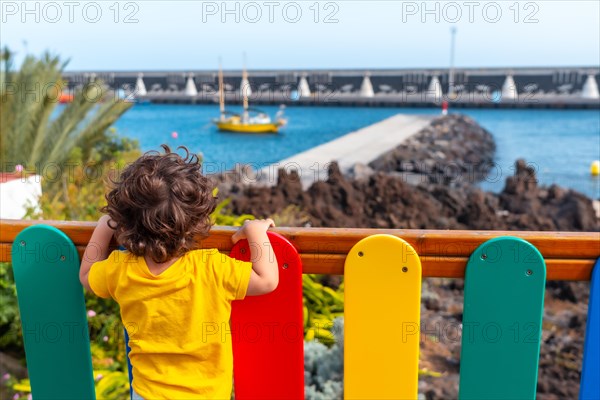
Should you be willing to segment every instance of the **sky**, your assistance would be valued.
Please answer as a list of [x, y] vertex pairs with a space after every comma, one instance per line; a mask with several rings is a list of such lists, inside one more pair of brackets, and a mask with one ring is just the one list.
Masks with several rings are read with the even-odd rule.
[[236, 69], [242, 66], [245, 52], [249, 69], [376, 68], [447, 68], [450, 64], [451, 28], [456, 28], [455, 67], [600, 66], [600, 1], [470, 1], [167, 1], [159, 0], [139, 1], [0, 1], [0, 43], [17, 53], [17, 65], [26, 53], [40, 54], [47, 50], [69, 59], [68, 70], [181, 70], [216, 69], [220, 56], [225, 69]]

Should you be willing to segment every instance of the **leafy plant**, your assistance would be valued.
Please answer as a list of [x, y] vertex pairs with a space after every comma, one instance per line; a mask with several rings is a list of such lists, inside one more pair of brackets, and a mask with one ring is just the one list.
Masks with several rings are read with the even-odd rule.
[[21, 322], [19, 313], [13, 274], [11, 265], [8, 263], [0, 263], [0, 303], [2, 307], [2, 313], [0, 313], [0, 349], [13, 353], [20, 353], [23, 346], [21, 331]]
[[[0, 78], [0, 171], [13, 172], [22, 169], [24, 174], [36, 174], [42, 176], [42, 211], [46, 218], [81, 220], [96, 219], [98, 212], [95, 206], [103, 196], [102, 174], [98, 174], [98, 170], [109, 169], [108, 162], [115, 162], [115, 153], [126, 155], [139, 148], [136, 142], [125, 139], [117, 138], [114, 132], [108, 132], [109, 127], [133, 105], [112, 97], [109, 88], [98, 80], [72, 89], [72, 102], [61, 106], [58, 101], [67, 89], [67, 83], [61, 77], [66, 64], [56, 56], [46, 53], [41, 57], [27, 56], [18, 70], [12, 68], [12, 52], [4, 47], [0, 59], [4, 65]], [[30, 207], [29, 217], [37, 217], [41, 213], [37, 207]]]
[[12, 55], [6, 48], [2, 53], [5, 70], [0, 77], [0, 135], [1, 139], [0, 154], [1, 170], [12, 172], [18, 163], [28, 170], [40, 173], [50, 164], [63, 167], [76, 147], [82, 150], [82, 159], [89, 159], [89, 153], [104, 137], [104, 132], [133, 104], [111, 98], [108, 87], [99, 81], [89, 83], [74, 90], [72, 102], [58, 109], [60, 96], [67, 89], [67, 84], [61, 77], [66, 64], [56, 56], [46, 53], [39, 59], [33, 56], [27, 56], [18, 71], [12, 70]]
[[294, 204], [290, 204], [281, 211], [270, 216], [274, 221], [277, 226], [285, 226], [289, 227], [304, 226], [310, 226], [310, 218], [309, 214], [304, 211], [298, 206]]
[[122, 371], [95, 371], [96, 383], [95, 387], [97, 399], [126, 400], [130, 398], [130, 390], [129, 379], [127, 373]]
[[[242, 226], [245, 220], [252, 219], [256, 218], [250, 214], [234, 215], [226, 209], [231, 200], [230, 198], [226, 198], [219, 203], [211, 216], [212, 221], [217, 225], [228, 226]], [[216, 194], [216, 188], [215, 190], [215, 196]]]
[[343, 283], [340, 286], [337, 291], [318, 282], [316, 275], [303, 274], [303, 304], [305, 341], [317, 340], [329, 346], [335, 344], [335, 337], [330, 331], [333, 325], [333, 320], [337, 317], [343, 316], [344, 306]]
[[137, 141], [117, 136], [115, 128], [111, 128], [103, 134], [103, 139], [92, 148], [85, 157], [82, 150], [78, 147], [73, 148], [64, 168], [57, 177], [45, 177], [42, 181], [42, 193], [37, 206], [30, 207], [26, 215], [27, 218], [40, 218], [56, 220], [64, 220], [95, 221], [101, 216], [100, 209], [105, 203], [105, 193], [110, 179], [115, 179], [128, 163], [132, 162], [140, 156], [141, 152]]
[[343, 358], [344, 348], [344, 321], [343, 317], [337, 317], [332, 323], [332, 332], [330, 332], [335, 338], [335, 344], [329, 347], [317, 341], [307, 341], [304, 345], [305, 398], [311, 400], [335, 400], [343, 398], [343, 370], [344, 362]]

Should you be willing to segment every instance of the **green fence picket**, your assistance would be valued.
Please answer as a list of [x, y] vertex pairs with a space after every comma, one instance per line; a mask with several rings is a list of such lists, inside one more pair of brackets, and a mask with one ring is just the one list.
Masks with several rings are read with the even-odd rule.
[[524, 240], [513, 237], [503, 237], [490, 240], [479, 246], [471, 256], [467, 265], [465, 277], [464, 305], [459, 395], [459, 399], [520, 399], [535, 399], [537, 382], [546, 272], [544, 259], [536, 248]]
[[83, 289], [78, 279], [79, 259], [77, 251], [71, 240], [63, 233], [54, 227], [43, 225], [35, 225], [25, 229], [15, 238], [12, 248], [12, 261], [20, 311], [28, 372], [31, 384], [33, 398], [37, 400], [52, 399], [66, 400], [71, 399], [84, 400], [95, 399], [95, 394], [89, 336]]

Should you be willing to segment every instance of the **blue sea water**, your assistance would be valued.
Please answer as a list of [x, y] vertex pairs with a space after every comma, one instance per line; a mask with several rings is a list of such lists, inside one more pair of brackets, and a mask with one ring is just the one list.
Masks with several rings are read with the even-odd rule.
[[[535, 170], [540, 183], [546, 185], [554, 184], [575, 189], [595, 199], [600, 198], [600, 177], [591, 177], [590, 168], [592, 161], [600, 159], [600, 112], [593, 110], [473, 110], [466, 112], [492, 133], [497, 144], [496, 161], [497, 168], [481, 185], [484, 189], [498, 191], [503, 188], [506, 176], [514, 173], [514, 161], [518, 158], [524, 158]], [[497, 176], [496, 171], [502, 174]]]
[[[235, 163], [251, 164], [255, 168], [263, 167], [310, 148], [399, 113], [440, 115], [438, 109], [335, 107], [288, 107], [285, 113], [290, 123], [277, 135], [244, 135], [218, 132], [210, 121], [218, 115], [218, 107], [211, 105], [165, 105], [137, 104], [115, 123], [120, 135], [138, 139], [143, 150], [158, 149], [163, 142], [172, 146], [185, 145], [193, 152], [202, 152], [207, 168], [214, 170], [231, 169]], [[600, 112], [593, 110], [487, 110], [476, 109], [456, 111], [469, 115], [492, 133], [497, 145], [496, 166], [486, 181], [480, 185], [486, 190], [499, 191], [503, 188], [506, 177], [514, 173], [513, 165], [517, 158], [524, 158], [537, 171], [539, 183], [548, 185], [554, 183], [575, 189], [593, 198], [600, 198], [600, 178], [591, 177], [589, 172], [591, 162], [600, 158]], [[278, 107], [260, 107], [272, 115], [276, 113]], [[172, 137], [172, 132], [177, 132], [177, 138]]]

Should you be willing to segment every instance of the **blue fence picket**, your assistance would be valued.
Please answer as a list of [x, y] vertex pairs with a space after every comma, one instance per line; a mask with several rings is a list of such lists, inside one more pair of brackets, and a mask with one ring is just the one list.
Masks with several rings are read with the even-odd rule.
[[581, 381], [580, 392], [580, 400], [595, 400], [600, 399], [600, 259], [598, 259], [593, 270], [590, 291], [590, 297], [588, 309], [588, 315], [585, 340], [584, 355]]

